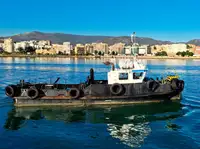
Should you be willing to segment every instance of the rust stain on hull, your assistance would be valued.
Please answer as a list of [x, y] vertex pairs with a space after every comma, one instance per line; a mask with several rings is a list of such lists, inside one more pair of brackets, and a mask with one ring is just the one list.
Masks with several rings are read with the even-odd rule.
[[155, 103], [164, 102], [160, 100], [154, 100], [152, 101], [138, 101], [122, 102], [113, 101], [111, 102], [102, 102], [86, 103], [82, 104], [84, 103], [46, 103], [30, 104], [22, 104], [24, 103], [20, 104], [16, 103], [14, 104], [19, 107], [30, 106], [48, 106], [52, 105], [57, 106], [62, 106], [83, 107], [91, 106], [110, 105], [120, 105], [135, 104], [150, 103]]
[[[83, 107], [94, 106], [119, 105], [125, 105], [140, 104], [157, 103], [166, 101], [163, 99], [164, 100], [158, 99], [145, 99], [141, 100], [133, 99], [115, 99], [117, 98], [110, 99], [103, 97], [94, 97], [89, 99], [85, 97], [80, 99], [71, 99], [63, 96], [61, 97], [48, 97], [32, 100], [28, 99], [28, 100], [24, 98], [25, 99], [15, 99], [15, 106], [19, 107], [38, 106], [57, 106], [76, 107]], [[172, 98], [171, 101], [176, 101], [180, 100], [179, 96]]]

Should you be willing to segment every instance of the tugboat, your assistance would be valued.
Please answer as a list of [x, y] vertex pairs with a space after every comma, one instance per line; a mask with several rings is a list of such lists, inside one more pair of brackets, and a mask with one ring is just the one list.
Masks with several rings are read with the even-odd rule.
[[[10, 85], [5, 88], [5, 94], [13, 99], [16, 106], [30, 106], [53, 105], [82, 106], [97, 105], [105, 105], [128, 104], [139, 103], [158, 102], [175, 99], [180, 99], [180, 95], [184, 88], [184, 81], [179, 79], [179, 76], [176, 75], [172, 76], [167, 76], [167, 78], [160, 80], [146, 77], [147, 72], [148, 70], [144, 64], [142, 63], [135, 57], [133, 60], [121, 60], [119, 63], [119, 68], [115, 68], [115, 64], [109, 61], [104, 62], [105, 65], [112, 65], [111, 70], [107, 74], [107, 80], [95, 80], [93, 67], [90, 70], [90, 74], [87, 78], [86, 82], [78, 84], [58, 84], [59, 78], [52, 84], [42, 83], [34, 84], [20, 80], [19, 84], [14, 85]], [[134, 47], [135, 39], [135, 32], [131, 37], [131, 41]]]
[[138, 60], [139, 59], [134, 58], [133, 60], [125, 60], [119, 61], [119, 68], [115, 68], [115, 64], [109, 61], [104, 62], [105, 65], [112, 65], [111, 70], [107, 74], [107, 80], [95, 80], [93, 67], [90, 70], [90, 74], [87, 78], [86, 82], [78, 84], [58, 84], [59, 78], [52, 84], [43, 83], [33, 84], [20, 80], [19, 84], [14, 85], [10, 85], [5, 88], [5, 94], [13, 99], [16, 106], [29, 106], [52, 105], [82, 106], [97, 105], [107, 105], [126, 104], [141, 103], [158, 102], [175, 99], [180, 99], [180, 95], [184, 88], [184, 81], [179, 79], [179, 76], [167, 76], [167, 78], [160, 80], [146, 77], [147, 72], [148, 70], [145, 65]]

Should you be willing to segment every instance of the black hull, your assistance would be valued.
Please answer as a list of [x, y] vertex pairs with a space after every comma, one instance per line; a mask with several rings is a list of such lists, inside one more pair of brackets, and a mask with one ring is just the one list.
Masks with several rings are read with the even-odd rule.
[[176, 80], [175, 84], [171, 83], [161, 83], [154, 81], [149, 81], [141, 83], [131, 84], [115, 84], [109, 85], [106, 81], [100, 80], [89, 85], [85, 86], [85, 84], [29, 84], [26, 86], [9, 86], [6, 91], [7, 94], [14, 93], [10, 95], [18, 95], [12, 97], [16, 106], [33, 106], [54, 105], [77, 106], [82, 107], [94, 105], [115, 105], [130, 104], [145, 103], [149, 103], [167, 101], [175, 99], [180, 99], [180, 95], [184, 88], [184, 82], [182, 81]]
[[[15, 106], [19, 106], [17, 107], [24, 106], [49, 106], [53, 105], [64, 106], [86, 107], [91, 106], [112, 105], [120, 105], [135, 104], [152, 103], [156, 103], [168, 101], [179, 101], [181, 98], [181, 94], [179, 94], [172, 92], [173, 93], [163, 94], [159, 94], [140, 96], [123, 96], [103, 97], [84, 97], [77, 99], [72, 99], [69, 97], [62, 96], [58, 97], [45, 97], [34, 99], [30, 99], [26, 97], [18, 97], [14, 98], [14, 100]], [[170, 98], [167, 98], [171, 96], [174, 96]]]

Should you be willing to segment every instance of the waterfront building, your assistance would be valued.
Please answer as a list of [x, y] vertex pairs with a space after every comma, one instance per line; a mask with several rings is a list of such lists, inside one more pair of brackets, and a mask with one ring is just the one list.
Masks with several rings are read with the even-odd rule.
[[196, 45], [191, 44], [187, 44], [187, 49], [191, 52], [195, 53], [196, 47]]
[[12, 53], [14, 51], [14, 47], [13, 40], [10, 38], [6, 39], [4, 39], [4, 51], [9, 52], [7, 53]]
[[168, 56], [175, 56], [177, 52], [181, 52], [189, 50], [186, 44], [167, 44], [165, 45], [155, 45], [151, 46], [151, 50], [153, 55], [154, 55], [158, 52], [165, 51], [167, 52]]
[[79, 55], [83, 55], [87, 52], [85, 50], [85, 46], [82, 44], [76, 44], [75, 49], [74, 50], [75, 54]]
[[199, 56], [200, 56], [200, 46], [196, 46], [195, 50], [194, 55]]
[[63, 53], [66, 54], [70, 54], [72, 49], [72, 46], [70, 42], [64, 42], [63, 45]]
[[26, 41], [16, 42], [14, 45], [14, 50], [17, 52], [18, 49], [21, 48], [25, 49], [27, 47], [32, 47], [36, 49], [51, 49], [52, 45], [51, 47], [51, 42], [48, 40], [43, 40], [39, 41], [33, 40], [29, 40], [31, 41]]
[[36, 52], [36, 54], [41, 55], [39, 54], [44, 55], [56, 55], [57, 53], [55, 52], [58, 52], [54, 49], [38, 49], [34, 52]]
[[128, 55], [147, 55], [148, 53], [148, 45], [144, 45], [134, 44], [131, 46], [126, 46], [125, 45], [123, 54]]
[[138, 53], [136, 54], [141, 55], [147, 55], [148, 51], [148, 45], [141, 45], [140, 47], [139, 45]]
[[85, 44], [85, 49], [86, 53], [94, 54], [94, 46], [91, 44]]
[[125, 43], [116, 43], [116, 44], [109, 46], [109, 50], [111, 54], [113, 51], [119, 54], [123, 54], [124, 53]]
[[52, 48], [50, 48], [56, 51], [56, 54], [70, 54], [71, 49], [71, 45], [70, 42], [64, 42], [62, 45], [58, 44], [52, 44]]
[[167, 51], [166, 51], [170, 57], [170, 55], [173, 55], [171, 56], [176, 55], [176, 53], [180, 51], [181, 52], [189, 50], [187, 49], [187, 45], [185, 44], [171, 44], [170, 46], [169, 44]]
[[99, 52], [100, 51], [106, 54], [108, 54], [108, 44], [106, 43], [101, 43], [103, 42], [99, 43], [92, 43], [93, 49], [93, 54], [94, 52], [94, 51], [98, 51]]
[[18, 42], [14, 43], [14, 51], [17, 52], [18, 52], [18, 49], [21, 48], [25, 49], [25, 48], [29, 46], [30, 45], [26, 42]]
[[124, 49], [123, 54], [128, 55], [132, 55], [132, 50], [131, 46], [125, 46]]
[[57, 51], [56, 52], [56, 54], [64, 53], [63, 48], [64, 50], [63, 45], [57, 44], [52, 44], [52, 46], [51, 50]]
[[38, 40], [38, 45], [41, 46], [45, 46], [46, 45], [50, 46], [51, 45], [51, 41], [49, 40], [40, 40], [39, 42]]

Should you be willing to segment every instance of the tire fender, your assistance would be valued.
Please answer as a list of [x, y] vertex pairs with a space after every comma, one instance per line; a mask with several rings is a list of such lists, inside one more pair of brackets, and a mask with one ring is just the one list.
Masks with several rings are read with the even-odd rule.
[[76, 88], [71, 88], [68, 93], [69, 93], [69, 95], [72, 99], [76, 99], [80, 97], [80, 90], [79, 90]]
[[29, 89], [28, 89], [27, 93], [28, 97], [32, 99], [36, 99], [39, 95], [39, 92], [37, 88], [31, 88]]
[[117, 83], [114, 83], [116, 84], [112, 84], [110, 87], [110, 90], [111, 94], [116, 95], [121, 95], [123, 93], [124, 89], [122, 85]]
[[154, 92], [158, 87], [159, 85], [159, 83], [153, 80], [149, 80], [147, 83], [147, 88], [152, 91]]
[[177, 79], [173, 79], [171, 82], [171, 86], [173, 90], [175, 90], [179, 88], [179, 80]]
[[16, 93], [16, 86], [12, 85], [8, 86], [5, 88], [5, 94], [10, 97], [14, 97]]

